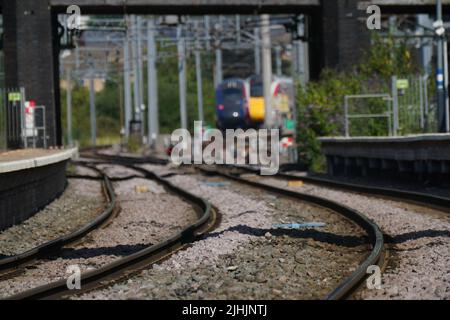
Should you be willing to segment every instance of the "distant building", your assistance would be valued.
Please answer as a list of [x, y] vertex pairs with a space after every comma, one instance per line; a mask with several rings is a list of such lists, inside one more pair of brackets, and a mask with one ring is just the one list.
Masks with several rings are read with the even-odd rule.
[[[106, 80], [103, 78], [97, 78], [95, 79], [94, 80], [94, 88], [95, 92], [99, 92], [103, 90], [104, 89]], [[66, 90], [67, 88], [67, 82], [65, 79], [61, 79], [60, 82], [60, 87], [62, 90]], [[89, 89], [89, 79], [83, 79], [83, 86], [88, 89]]]

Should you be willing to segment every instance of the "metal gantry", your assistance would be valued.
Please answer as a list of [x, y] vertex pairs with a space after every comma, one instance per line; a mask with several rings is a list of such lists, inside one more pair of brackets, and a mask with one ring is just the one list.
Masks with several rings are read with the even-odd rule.
[[[204, 121], [203, 102], [203, 88], [202, 84], [203, 78], [202, 80], [201, 59], [201, 46], [200, 41], [197, 37], [195, 44], [195, 60], [196, 72], [197, 92], [197, 96], [198, 116], [198, 120], [202, 121], [203, 122]], [[196, 24], [196, 27], [198, 27], [198, 24]], [[197, 36], [199, 35], [197, 32]]]
[[[106, 18], [88, 19], [86, 25], [82, 26], [83, 33], [88, 35], [75, 48], [72, 61], [65, 63], [65, 69], [72, 68], [72, 73], [67, 77], [88, 79], [91, 87], [91, 78], [98, 74], [108, 78], [109, 72], [117, 72], [117, 69], [110, 68], [111, 60], [117, 61], [122, 63], [121, 72], [123, 76], [123, 95], [124, 115], [123, 133], [126, 139], [130, 134], [130, 122], [137, 121], [141, 123], [141, 135], [146, 138], [149, 145], [153, 147], [159, 134], [157, 70], [158, 60], [176, 56], [178, 61], [179, 83], [180, 124], [183, 129], [188, 127], [186, 70], [187, 66], [186, 60], [191, 52], [194, 54], [196, 74], [198, 119], [204, 121], [202, 75], [202, 52], [206, 51], [215, 55], [215, 61], [213, 71], [215, 84], [220, 83], [224, 77], [223, 64], [223, 51], [241, 49], [254, 50], [254, 73], [262, 75], [267, 89], [265, 93], [267, 121], [267, 126], [271, 123], [270, 98], [270, 86], [272, 75], [272, 53], [274, 49], [276, 61], [276, 73], [279, 77], [283, 73], [282, 62], [282, 52], [289, 51], [291, 47], [276, 41], [273, 49], [271, 45], [271, 33], [275, 25], [282, 26], [286, 23], [303, 24], [303, 20], [298, 22], [295, 15], [282, 17], [275, 21], [268, 15], [245, 18], [238, 15], [232, 16], [211, 16], [170, 19], [156, 19], [150, 16], [142, 17], [132, 15], [114, 19]], [[303, 40], [295, 40], [293, 49], [296, 74], [301, 75], [302, 83], [307, 81], [307, 43]], [[147, 87], [144, 82], [144, 65], [146, 63]], [[176, 48], [176, 53], [165, 50], [167, 48]], [[114, 60], [112, 57], [114, 52], [118, 52]], [[304, 35], [303, 29], [297, 33]], [[144, 100], [144, 90], [148, 90]], [[91, 93], [90, 104], [94, 100]], [[91, 126], [96, 125], [91, 118]], [[93, 128], [92, 139], [94, 135], [96, 128]], [[87, 66], [85, 60], [90, 61]], [[147, 108], [147, 117], [144, 116]]]
[[97, 125], [96, 118], [95, 97], [94, 76], [93, 73], [89, 79], [89, 92], [90, 112], [90, 118], [91, 138], [91, 142], [92, 146], [96, 146], [97, 136]]
[[159, 121], [158, 98], [157, 75], [156, 63], [157, 59], [157, 51], [155, 39], [155, 26], [154, 19], [152, 16], [147, 22], [147, 73], [148, 79], [147, 83], [148, 87], [148, 127], [149, 125], [148, 134], [148, 142], [150, 146], [155, 147], [156, 140], [159, 134]]
[[262, 37], [262, 69], [263, 87], [264, 95], [265, 117], [265, 125], [267, 128], [271, 128], [273, 123], [272, 104], [271, 94], [272, 74], [272, 62], [271, 49], [270, 26], [270, 19], [268, 14], [264, 14], [262, 16], [261, 39]]
[[188, 125], [187, 113], [186, 96], [187, 87], [186, 86], [186, 55], [185, 40], [183, 37], [183, 31], [181, 26], [179, 25], [177, 29], [177, 47], [178, 57], [179, 89], [180, 111], [180, 124], [182, 129], [187, 129]]
[[71, 73], [71, 69], [69, 68], [66, 73], [66, 79], [67, 93], [66, 97], [67, 107], [67, 115], [66, 113], [67, 121], [67, 142], [69, 146], [73, 146], [72, 122], [72, 86]]
[[445, 30], [443, 26], [442, 15], [442, 0], [437, 0], [436, 7], [436, 21], [434, 25], [436, 29], [437, 43], [437, 63], [436, 67], [437, 87], [437, 94], [438, 110], [437, 115], [438, 119], [438, 132], [448, 132], [448, 110], [446, 94], [447, 94], [446, 82], [446, 78], [447, 70], [443, 67], [447, 68], [444, 57], [447, 53], [446, 47], [446, 41], [444, 41], [445, 34]]
[[131, 87], [130, 76], [131, 70], [130, 63], [129, 42], [129, 38], [126, 34], [124, 41], [124, 55], [123, 68], [124, 90], [124, 110], [125, 108], [124, 115], [124, 134], [126, 139], [128, 139], [130, 130], [130, 122], [132, 119], [132, 104]]

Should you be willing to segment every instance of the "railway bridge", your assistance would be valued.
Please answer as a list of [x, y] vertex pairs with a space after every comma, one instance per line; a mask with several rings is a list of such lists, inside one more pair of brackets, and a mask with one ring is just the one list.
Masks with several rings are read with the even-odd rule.
[[[367, 15], [364, 9], [371, 4], [380, 5], [382, 13], [433, 12], [435, 1], [431, 0], [375, 0], [369, 1], [349, 0], [209, 0], [80, 0], [75, 3], [80, 6], [82, 14], [219, 14], [303, 13], [310, 17], [308, 40], [310, 44], [310, 72], [313, 77], [318, 75], [323, 66], [345, 68], [357, 60], [368, 41], [368, 34], [364, 21]], [[50, 145], [62, 145], [59, 81], [59, 44], [57, 14], [64, 14], [69, 6], [76, 2], [71, 0], [1, 0], [4, 34], [3, 45], [6, 87], [25, 87], [28, 97], [47, 107], [46, 122]], [[450, 9], [450, 0], [443, 0], [445, 10]]]

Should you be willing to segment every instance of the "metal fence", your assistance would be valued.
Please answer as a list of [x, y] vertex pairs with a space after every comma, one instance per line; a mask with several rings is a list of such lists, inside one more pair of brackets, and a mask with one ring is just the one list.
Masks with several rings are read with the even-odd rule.
[[45, 113], [45, 106], [34, 106], [25, 101], [25, 92], [24, 88], [9, 88], [7, 89], [0, 89], [0, 149], [9, 149], [47, 147]]
[[26, 148], [31, 147], [35, 148], [38, 147], [42, 147], [47, 148], [47, 140], [43, 137], [46, 137], [45, 116], [45, 106], [27, 106], [25, 109], [25, 125], [23, 141]]
[[4, 111], [4, 115], [6, 122], [5, 126], [6, 128], [6, 139], [7, 147], [12, 149], [17, 148], [24, 146], [24, 138], [22, 129], [25, 125], [25, 119], [24, 115], [25, 111], [25, 92], [23, 88], [9, 88], [7, 89], [3, 89], [4, 93], [2, 94], [3, 98]]
[[344, 132], [345, 136], [358, 135], [379, 136], [390, 135], [400, 135], [424, 133], [436, 131], [436, 105], [433, 99], [434, 95], [429, 94], [429, 88], [430, 82], [428, 76], [417, 75], [400, 78], [396, 76], [391, 77], [390, 91], [387, 87], [385, 93], [346, 95], [344, 98]]
[[[381, 93], [379, 94], [370, 94], [348, 95], [344, 96], [344, 124], [345, 136], [350, 136], [350, 123], [352, 120], [362, 120], [366, 125], [368, 120], [369, 121], [377, 119], [384, 123], [384, 127], [390, 136], [393, 131], [392, 120], [393, 116], [392, 107], [392, 97], [386, 93]], [[380, 107], [377, 103], [365, 103], [364, 108], [356, 108], [358, 113], [354, 113], [351, 109], [355, 109], [355, 107], [351, 108], [350, 104], [351, 100], [370, 101], [376, 100], [380, 101], [383, 106]], [[372, 129], [364, 124], [364, 130], [359, 130], [366, 133], [361, 135], [371, 135], [372, 131], [365, 131]], [[379, 126], [383, 128], [383, 125]]]
[[[436, 115], [436, 105], [430, 97], [428, 87], [429, 77], [427, 76], [419, 75], [417, 76], [411, 76], [400, 79], [393, 77], [393, 84], [392, 89], [394, 97], [394, 101], [398, 104], [398, 122], [396, 123], [398, 133], [403, 135], [408, 134], [431, 132], [435, 132], [437, 128]], [[433, 94], [431, 98], [435, 95]]]

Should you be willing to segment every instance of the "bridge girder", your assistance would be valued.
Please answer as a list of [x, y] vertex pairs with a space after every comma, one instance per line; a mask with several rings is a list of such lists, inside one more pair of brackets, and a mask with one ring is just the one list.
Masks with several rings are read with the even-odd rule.
[[[380, 6], [381, 10], [383, 14], [414, 14], [425, 13], [434, 14], [436, 10], [436, 0], [365, 0], [361, 0], [358, 4], [359, 6], [366, 7], [374, 4]], [[442, 0], [444, 12], [450, 13], [450, 0]]]
[[[107, 13], [154, 14], [243, 14], [280, 13], [289, 13], [301, 11], [308, 11], [321, 7], [321, 0], [267, 0], [263, 1], [259, 0], [80, 0], [75, 3], [85, 12], [89, 14], [95, 14], [100, 12]], [[56, 10], [60, 12], [64, 11], [68, 6], [74, 4], [73, 0], [49, 0], [49, 4]]]

